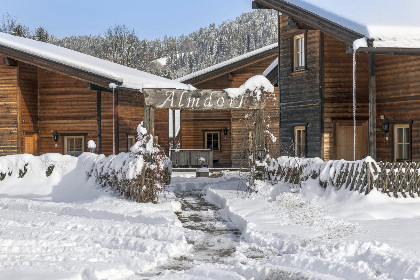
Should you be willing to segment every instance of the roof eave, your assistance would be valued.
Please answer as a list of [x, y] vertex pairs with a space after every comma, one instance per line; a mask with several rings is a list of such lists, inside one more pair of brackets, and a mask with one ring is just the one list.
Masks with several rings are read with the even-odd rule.
[[259, 6], [270, 8], [278, 11], [284, 14], [302, 22], [318, 30], [347, 44], [352, 45], [355, 40], [365, 37], [364, 35], [354, 31], [336, 23], [322, 17], [316, 14], [297, 6], [282, 0], [255, 0], [254, 2]]
[[88, 82], [99, 86], [108, 87], [110, 83], [114, 83], [118, 85], [122, 85], [122, 82], [111, 78], [94, 73], [83, 70], [64, 64], [38, 56], [14, 49], [6, 46], [0, 45], [0, 53], [5, 55], [18, 61], [20, 61], [49, 70], [56, 72], [62, 73], [70, 76], [84, 80]]
[[277, 47], [249, 57], [231, 64], [221, 67], [198, 76], [193, 77], [189, 79], [182, 80], [182, 78], [178, 80], [183, 83], [194, 84], [199, 82], [203, 82], [209, 79], [223, 75], [231, 72], [239, 68], [244, 67], [252, 63], [256, 60], [264, 59], [270, 56], [278, 55]]

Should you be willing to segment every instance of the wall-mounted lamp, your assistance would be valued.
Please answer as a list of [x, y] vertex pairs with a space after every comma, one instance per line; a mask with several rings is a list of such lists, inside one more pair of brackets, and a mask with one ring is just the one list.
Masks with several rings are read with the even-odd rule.
[[54, 140], [56, 142], [57, 142], [59, 138], [59, 134], [56, 130], [53, 134]]
[[228, 134], [228, 130], [225, 126], [225, 128], [223, 132], [225, 136]]
[[388, 119], [386, 118], [382, 124], [383, 126], [383, 131], [386, 133], [390, 132], [389, 131], [389, 127], [390, 123]]

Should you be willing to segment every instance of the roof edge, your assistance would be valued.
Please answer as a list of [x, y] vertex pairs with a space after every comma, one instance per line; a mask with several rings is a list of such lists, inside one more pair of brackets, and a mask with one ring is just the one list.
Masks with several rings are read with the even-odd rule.
[[355, 40], [366, 37], [364, 35], [320, 16], [312, 12], [295, 5], [287, 2], [283, 0], [255, 0], [256, 3], [262, 5], [262, 6], [271, 8], [300, 21], [337, 39], [347, 44], [352, 45]]
[[[270, 55], [277, 55], [277, 51], [278, 43], [273, 44], [269, 45], [233, 58], [195, 72], [189, 74], [179, 78], [174, 81], [185, 83], [189, 83], [193, 84], [217, 75], [221, 75], [231, 71], [239, 67], [246, 65], [248, 61], [251, 61], [255, 59], [260, 59]], [[242, 55], [244, 57], [241, 59]]]

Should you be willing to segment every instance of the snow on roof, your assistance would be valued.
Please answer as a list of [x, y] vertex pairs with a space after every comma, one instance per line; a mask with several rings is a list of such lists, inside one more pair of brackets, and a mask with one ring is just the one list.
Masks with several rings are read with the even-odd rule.
[[274, 59], [274, 60], [263, 73], [263, 76], [267, 77], [271, 71], [273, 71], [276, 67], [277, 69], [278, 63], [278, 57]]
[[392, 0], [354, 0], [350, 1], [336, 0], [286, 0], [284, 1], [307, 10], [322, 17], [363, 35], [368, 39], [374, 39], [373, 46], [378, 47], [418, 48], [420, 48], [420, 23], [419, 18], [420, 4], [420, 0], [406, 0], [402, 1]]
[[210, 67], [201, 70], [176, 79], [176, 81], [183, 82], [202, 75], [216, 70], [227, 66], [248, 58], [259, 54], [272, 49], [277, 48], [278, 44], [276, 43], [275, 43], [253, 51], [244, 54], [228, 60], [214, 65]]
[[0, 46], [8, 48], [33, 56], [44, 59], [83, 71], [112, 80], [116, 82], [121, 83], [120, 87], [131, 89], [140, 90], [144, 88], [166, 88], [183, 89], [188, 90], [188, 85], [161, 77], [132, 68], [101, 59], [65, 48], [42, 42], [15, 36], [0, 32]]

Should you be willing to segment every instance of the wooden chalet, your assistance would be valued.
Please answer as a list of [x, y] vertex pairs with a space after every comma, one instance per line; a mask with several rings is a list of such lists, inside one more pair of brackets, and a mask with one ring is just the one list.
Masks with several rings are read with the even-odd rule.
[[[94, 140], [98, 146], [96, 152], [108, 154], [128, 151], [135, 140], [137, 125], [143, 120], [144, 110], [144, 98], [141, 92], [143, 88], [162, 88], [189, 89], [186, 85], [150, 74], [53, 45], [0, 33], [0, 53], [2, 60], [0, 67], [0, 155], [27, 153], [37, 155], [54, 152], [76, 156], [88, 150], [87, 141]], [[155, 138], [164, 149], [168, 151], [168, 109], [155, 109]], [[117, 86], [113, 93], [110, 83]]]
[[[252, 111], [248, 109], [241, 110], [207, 111], [187, 111], [181, 110], [180, 123], [180, 149], [205, 149], [209, 148], [213, 150], [213, 157], [214, 167], [240, 167], [248, 166], [248, 161], [254, 134]], [[176, 81], [190, 84], [199, 89], [216, 89], [236, 88], [241, 86], [250, 78], [256, 75], [268, 74], [272, 72], [270, 66], [277, 57], [277, 44], [273, 44], [215, 65], [180, 78]], [[273, 136], [278, 138], [278, 99], [272, 99], [266, 103], [264, 111], [264, 123]], [[273, 156], [278, 155], [278, 139], [273, 143], [269, 134], [265, 132], [265, 149]], [[277, 79], [272, 79], [275, 84]]]
[[420, 36], [418, 20], [418, 4], [412, 1], [402, 4], [396, 2], [390, 7], [391, 1], [384, 3], [380, 1], [346, 1], [300, 0], [255, 0], [252, 7], [262, 9], [274, 9], [279, 11], [279, 40], [280, 74], [279, 83], [281, 151], [283, 155], [311, 157], [320, 157], [325, 160], [340, 159], [353, 160], [353, 52], [356, 52], [356, 160], [369, 155], [379, 161], [420, 161]]

